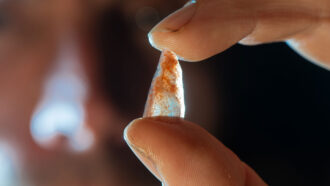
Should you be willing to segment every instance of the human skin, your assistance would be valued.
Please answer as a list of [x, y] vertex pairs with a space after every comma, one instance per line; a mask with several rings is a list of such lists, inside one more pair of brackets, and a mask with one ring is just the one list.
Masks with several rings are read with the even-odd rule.
[[261, 186], [266, 185], [263, 181], [251, 168], [241, 161], [237, 156], [214, 137], [201, 127], [195, 124], [179, 118], [161, 117], [156, 117], [152, 118], [144, 118], [135, 120], [126, 128], [124, 137], [126, 141], [137, 156], [147, 167], [164, 185], [175, 186], [202, 186], [200, 185], [217, 186], [221, 185], [228, 186]]
[[[281, 0], [255, 0], [251, 1], [237, 0], [200, 0], [195, 3], [189, 3], [163, 20], [153, 28], [149, 34], [149, 40], [154, 47], [160, 50], [166, 49], [171, 50], [186, 61], [200, 61], [221, 52], [237, 43], [248, 45], [253, 45], [281, 41], [285, 41], [296, 51], [304, 57], [325, 68], [330, 69], [330, 54], [326, 51], [330, 46], [330, 36], [328, 32], [330, 25], [330, 19], [329, 15], [330, 1], [294, 0], [289, 1]], [[227, 185], [256, 186], [267, 185], [250, 167], [243, 162], [232, 152], [220, 142], [196, 124], [177, 118], [166, 118], [145, 118], [134, 120], [125, 130], [124, 137], [131, 148], [148, 169], [165, 185], [173, 186], [186, 185], [192, 186], [205, 185]]]
[[251, 1], [237, 0], [233, 1], [227, 0], [200, 0], [195, 3], [191, 4], [175, 12], [166, 18], [153, 28], [149, 35], [151, 41], [153, 46], [159, 49], [170, 49], [187, 61], [199, 61], [210, 57], [224, 50], [237, 43], [248, 45], [253, 45], [272, 42], [283, 41], [288, 41], [292, 47], [299, 53], [305, 57], [327, 68], [330, 66], [330, 53], [323, 51], [330, 46], [330, 37], [328, 33], [330, 22], [329, 12], [330, 8], [330, 2], [326, 0], [315, 1], [311, 0], [293, 0], [289, 1], [281, 0], [255, 0]]

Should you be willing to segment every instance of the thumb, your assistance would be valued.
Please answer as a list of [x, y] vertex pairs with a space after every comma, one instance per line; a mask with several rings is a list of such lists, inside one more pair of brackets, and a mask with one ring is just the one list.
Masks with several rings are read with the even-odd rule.
[[258, 175], [250, 168], [245, 164], [241, 162], [237, 156], [216, 139], [199, 126], [184, 120], [178, 118], [160, 117], [148, 118], [138, 119], [132, 122], [125, 130], [125, 139], [133, 151], [144, 164], [164, 185], [177, 186], [223, 185], [252, 186], [261, 186], [266, 185]]

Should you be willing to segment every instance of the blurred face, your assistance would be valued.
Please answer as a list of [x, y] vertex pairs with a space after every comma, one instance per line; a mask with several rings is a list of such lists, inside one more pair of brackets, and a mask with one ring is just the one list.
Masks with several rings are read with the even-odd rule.
[[0, 0], [0, 161], [7, 162], [0, 169], [0, 179], [8, 185], [85, 185], [129, 185], [140, 183], [144, 185], [153, 185], [157, 183], [136, 160], [122, 141], [122, 130], [131, 119], [141, 116], [145, 99], [159, 53], [149, 46], [146, 35], [150, 28], [164, 16], [185, 3], [177, 1], [163, 3], [162, 1], [140, 1], [116, 2], [100, 0], [95, 1], [81, 0]]

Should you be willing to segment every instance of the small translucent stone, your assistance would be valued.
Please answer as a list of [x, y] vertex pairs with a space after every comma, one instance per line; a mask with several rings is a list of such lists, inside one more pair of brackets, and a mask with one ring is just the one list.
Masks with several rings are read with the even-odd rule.
[[179, 117], [183, 118], [185, 114], [184, 92], [182, 78], [182, 70], [179, 63], [176, 55], [170, 51], [166, 50], [162, 52], [159, 63], [150, 88], [147, 100], [143, 117], [165, 116], [172, 117]]

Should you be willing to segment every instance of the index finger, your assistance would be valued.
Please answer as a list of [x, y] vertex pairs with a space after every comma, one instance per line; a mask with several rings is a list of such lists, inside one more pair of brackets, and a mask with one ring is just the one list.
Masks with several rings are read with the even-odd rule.
[[[309, 41], [303, 45], [295, 48], [307, 56], [311, 56], [312, 60], [330, 64], [330, 54], [324, 51], [325, 46], [330, 46], [330, 38], [329, 34], [319, 34], [326, 31], [329, 26], [329, 19], [330, 2], [325, 0], [316, 1], [310, 0], [267, 0], [263, 1], [259, 0], [200, 0], [196, 2], [193, 2], [170, 15], [153, 28], [150, 33], [149, 38], [153, 46], [159, 49], [168, 49], [173, 51], [182, 58], [188, 61], [197, 61], [205, 59], [223, 51], [238, 42], [249, 45], [259, 44], [263, 43], [289, 40], [297, 46], [304, 41]], [[318, 41], [319, 51], [311, 50], [308, 44]], [[324, 27], [320, 27], [320, 25], [328, 25]], [[322, 37], [321, 41], [319, 37]]]

